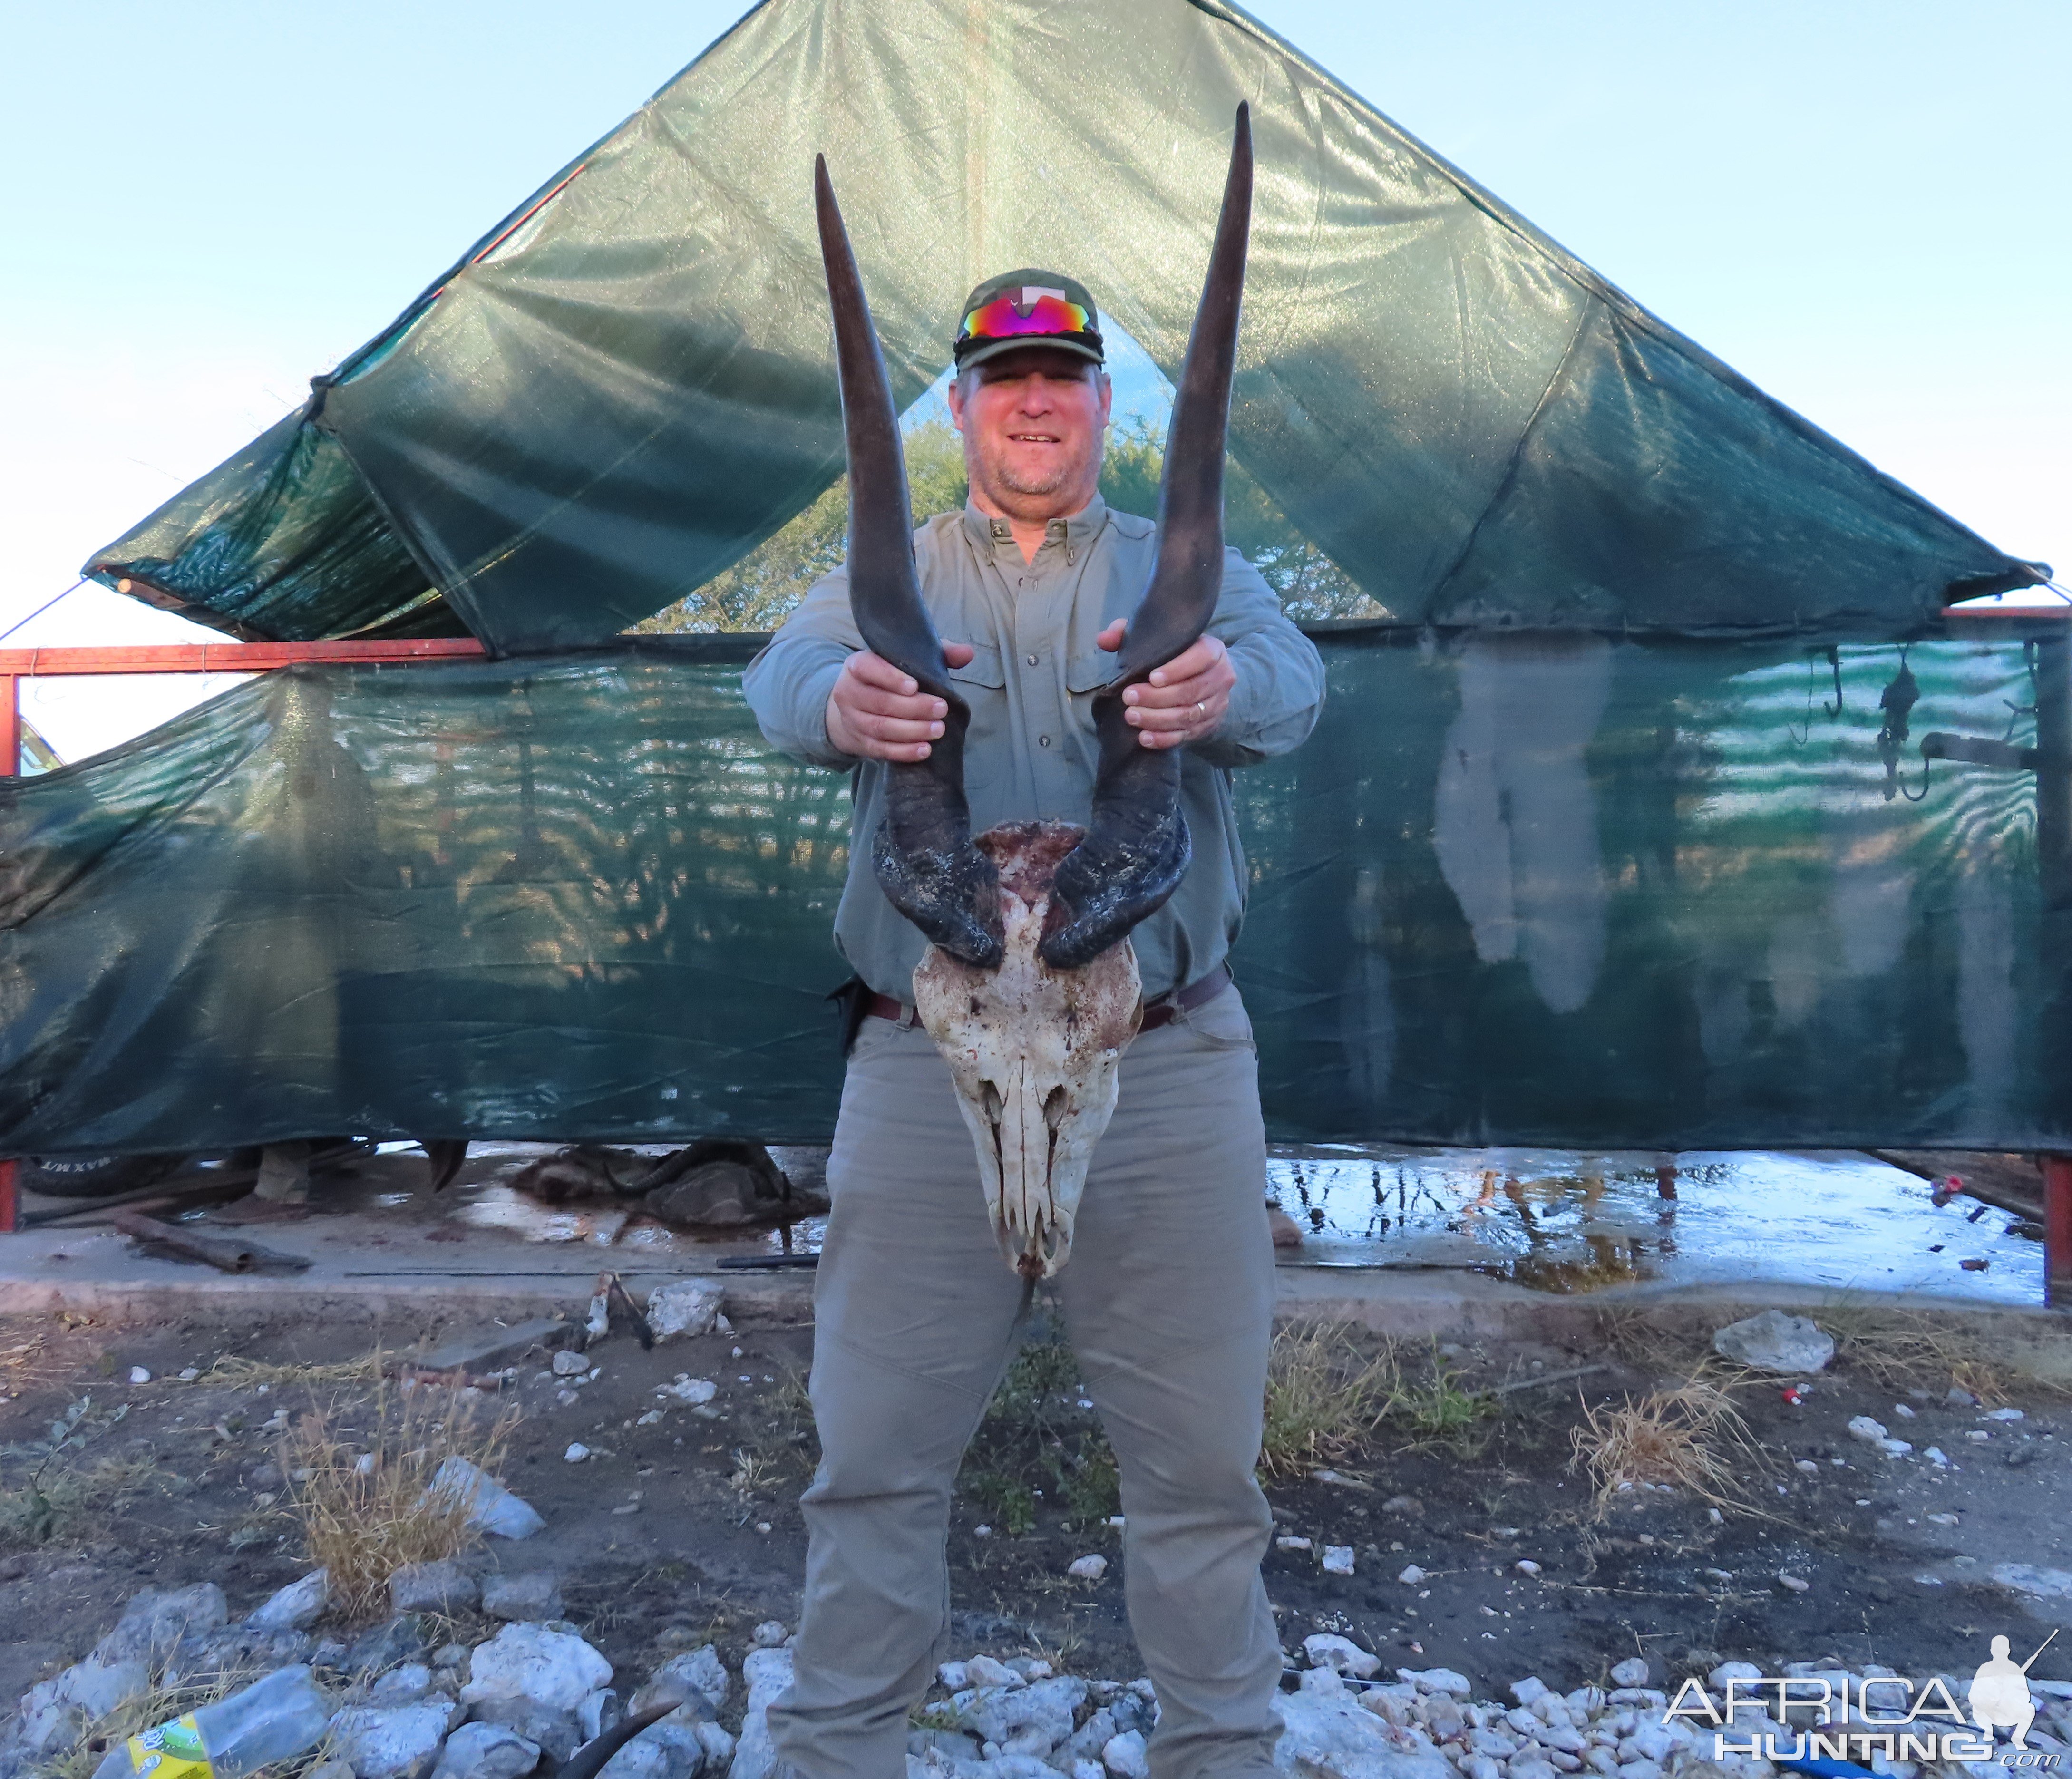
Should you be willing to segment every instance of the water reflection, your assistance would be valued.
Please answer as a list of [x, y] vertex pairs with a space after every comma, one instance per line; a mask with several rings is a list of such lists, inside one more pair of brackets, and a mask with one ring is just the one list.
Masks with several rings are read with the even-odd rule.
[[1320, 1145], [1278, 1150], [1268, 1165], [1268, 1194], [1304, 1231], [1305, 1241], [1281, 1263], [1315, 1267], [1477, 1272], [1552, 1293], [1582, 1293], [1621, 1285], [1739, 1282], [1915, 1292], [2006, 1302], [2041, 1301], [2041, 1244], [2011, 1228], [2019, 1219], [1964, 1198], [1938, 1209], [1926, 1182], [1854, 1152], [1588, 1152], [1531, 1149], [1416, 1149], [1392, 1146]]

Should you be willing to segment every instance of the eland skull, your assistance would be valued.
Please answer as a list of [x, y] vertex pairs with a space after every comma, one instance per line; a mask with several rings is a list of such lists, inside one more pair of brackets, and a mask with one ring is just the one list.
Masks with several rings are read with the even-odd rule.
[[1248, 233], [1252, 164], [1248, 107], [1240, 105], [1211, 261], [1168, 426], [1154, 566], [1108, 684], [1092, 701], [1100, 753], [1087, 828], [1037, 821], [1005, 825], [972, 839], [962, 766], [970, 710], [952, 688], [916, 576], [903, 454], [886, 371], [824, 160], [816, 161], [816, 215], [832, 313], [849, 475], [849, 569], [852, 612], [865, 645], [948, 706], [943, 733], [924, 761], [890, 763], [872, 865], [888, 900], [933, 942], [913, 978], [916, 1010], [948, 1063], [974, 1140], [993, 1225], [1011, 1264], [1030, 1280], [1053, 1274], [1065, 1263], [1090, 1158], [1116, 1105], [1120, 1056], [1141, 1024], [1138, 974], [1128, 932], [1172, 895], [1191, 861], [1175, 751], [1145, 747], [1126, 720], [1123, 692], [1191, 646], [1212, 617], [1223, 575], [1223, 470]]

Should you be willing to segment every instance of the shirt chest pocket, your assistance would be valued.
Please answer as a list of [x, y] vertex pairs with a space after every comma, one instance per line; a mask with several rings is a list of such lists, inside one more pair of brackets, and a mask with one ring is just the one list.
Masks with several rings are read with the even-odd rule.
[[975, 643], [972, 659], [964, 666], [948, 670], [952, 689], [969, 709], [971, 720], [964, 750], [964, 781], [968, 795], [976, 796], [991, 791], [1001, 779], [1008, 767], [1006, 671], [1001, 650], [990, 645]]
[[960, 694], [968, 698], [987, 691], [997, 692], [1004, 690], [1006, 682], [1005, 665], [1001, 651], [990, 644], [973, 644], [973, 659], [965, 666], [948, 669], [950, 679], [956, 683]]
[[1066, 664], [1066, 682], [1068, 691], [1075, 699], [1091, 699], [1093, 695], [1106, 687], [1114, 676], [1117, 655], [1099, 648], [1072, 656]]

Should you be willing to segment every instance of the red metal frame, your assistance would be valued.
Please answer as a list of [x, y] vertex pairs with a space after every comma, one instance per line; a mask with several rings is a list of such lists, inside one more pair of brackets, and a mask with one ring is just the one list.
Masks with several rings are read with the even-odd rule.
[[2045, 1301], [2055, 1307], [2072, 1308], [2072, 1156], [2054, 1154], [2043, 1157], [2045, 1280]]

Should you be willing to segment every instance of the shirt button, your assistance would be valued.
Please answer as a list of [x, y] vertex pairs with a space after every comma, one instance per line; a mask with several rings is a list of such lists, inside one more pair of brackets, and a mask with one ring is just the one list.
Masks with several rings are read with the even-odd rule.
[[1032, 653], [1026, 656], [1027, 665], [1034, 667], [1038, 664], [1039, 657], [1035, 654]]
[[1051, 745], [1049, 735], [1042, 735], [1038, 737], [1039, 746], [1047, 748]]

